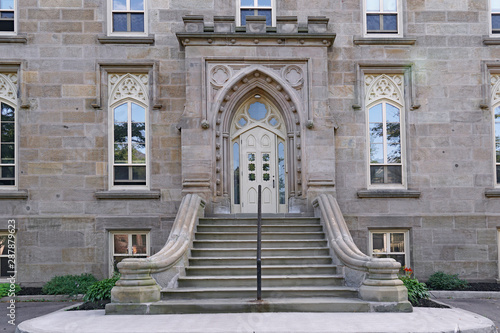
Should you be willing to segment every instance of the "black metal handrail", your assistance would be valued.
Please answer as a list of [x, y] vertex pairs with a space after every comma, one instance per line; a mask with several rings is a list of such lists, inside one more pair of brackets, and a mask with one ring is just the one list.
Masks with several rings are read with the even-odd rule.
[[257, 226], [257, 300], [261, 300], [262, 299], [261, 282], [261, 231], [262, 227], [261, 212], [261, 185], [258, 185], [258, 210], [257, 215], [258, 213]]

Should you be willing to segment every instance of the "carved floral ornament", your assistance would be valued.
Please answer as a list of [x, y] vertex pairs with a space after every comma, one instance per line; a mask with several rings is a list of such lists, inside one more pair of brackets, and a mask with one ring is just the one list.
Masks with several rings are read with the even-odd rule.
[[364, 79], [365, 87], [366, 105], [368, 105], [372, 102], [381, 99], [388, 99], [394, 101], [399, 104], [403, 106], [404, 77], [402, 74], [390, 75], [383, 74], [377, 75], [371, 74], [367, 74]]
[[0, 74], [0, 97], [1, 97], [13, 103], [14, 105], [17, 104], [17, 86], [18, 78], [17, 73], [10, 73], [6, 74]]
[[127, 98], [131, 98], [142, 102], [147, 104], [149, 100], [148, 93], [148, 89], [149, 79], [148, 74], [132, 74], [128, 73], [126, 74], [109, 74], [108, 78], [109, 86], [109, 96], [110, 104], [114, 103]]
[[500, 102], [500, 74], [492, 74], [490, 79], [491, 89], [491, 105], [493, 106]]

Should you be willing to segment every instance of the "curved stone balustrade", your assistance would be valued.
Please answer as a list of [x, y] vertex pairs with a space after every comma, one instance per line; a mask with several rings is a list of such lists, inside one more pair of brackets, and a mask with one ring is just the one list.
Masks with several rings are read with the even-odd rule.
[[313, 203], [316, 210], [316, 214], [320, 216], [330, 246], [335, 254], [344, 265], [352, 269], [363, 272], [368, 273], [367, 278], [363, 281], [359, 291], [360, 297], [364, 300], [376, 302], [398, 302], [397, 307], [402, 311], [411, 311], [411, 306], [407, 298], [407, 290], [403, 283], [398, 277], [398, 273], [401, 265], [392, 258], [373, 258], [361, 252], [354, 242], [335, 198], [331, 195], [321, 194]]
[[[170, 283], [176, 279], [180, 272], [185, 267], [187, 260], [187, 256], [192, 243], [195, 228], [199, 217], [203, 215], [203, 211], [205, 203], [197, 194], [187, 194], [182, 200], [180, 207], [168, 239], [164, 247], [157, 254], [145, 259], [137, 259], [131, 258], [125, 259], [117, 265], [122, 277], [116, 284], [111, 293], [113, 303], [145, 303], [159, 301], [161, 288], [158, 283], [162, 285]], [[155, 273], [155, 279], [151, 276]]]

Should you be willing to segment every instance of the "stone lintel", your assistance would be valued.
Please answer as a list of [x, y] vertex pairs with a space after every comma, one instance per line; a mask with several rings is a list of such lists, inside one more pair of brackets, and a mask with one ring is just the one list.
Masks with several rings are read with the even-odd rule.
[[386, 190], [378, 189], [376, 190], [361, 190], [357, 192], [358, 198], [420, 198], [421, 192], [414, 190], [396, 189]]
[[154, 36], [152, 35], [148, 35], [150, 36], [142, 36], [144, 37], [136, 36], [99, 36], [97, 37], [98, 41], [102, 44], [154, 44], [155, 40]]
[[500, 188], [498, 189], [490, 189], [485, 191], [485, 196], [489, 198], [496, 198], [494, 197], [500, 198]]
[[417, 42], [415, 38], [357, 38], [355, 37], [352, 42], [356, 45], [413, 45]]
[[0, 200], [24, 200], [28, 199], [28, 191], [24, 190], [0, 190]]
[[309, 47], [313, 46], [330, 47], [335, 40], [336, 34], [328, 33], [266, 33], [199, 33], [181, 32], [176, 34], [179, 41], [183, 46], [254, 46], [258, 45], [275, 46], [305, 46]]
[[161, 193], [159, 190], [145, 191], [139, 191], [135, 190], [133, 191], [101, 191], [95, 192], [96, 199], [111, 199], [109, 200], [118, 199], [161, 199]]

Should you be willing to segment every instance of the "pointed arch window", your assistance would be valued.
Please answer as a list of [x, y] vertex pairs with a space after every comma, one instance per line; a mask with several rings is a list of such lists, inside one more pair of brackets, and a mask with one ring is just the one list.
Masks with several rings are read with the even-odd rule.
[[111, 187], [149, 187], [149, 129], [149, 118], [148, 109], [149, 101], [147, 89], [148, 79], [148, 74], [109, 74], [110, 98], [110, 123], [112, 127], [110, 131], [110, 159]]
[[366, 95], [366, 104], [368, 156], [368, 182], [372, 187], [381, 186], [395, 186], [397, 187], [406, 186], [405, 175], [405, 141], [404, 130], [403, 75], [365, 75]]
[[0, 147], [0, 188], [5, 188], [9, 189], [17, 186], [16, 179], [17, 149], [16, 131], [17, 111], [17, 73], [0, 74]]

